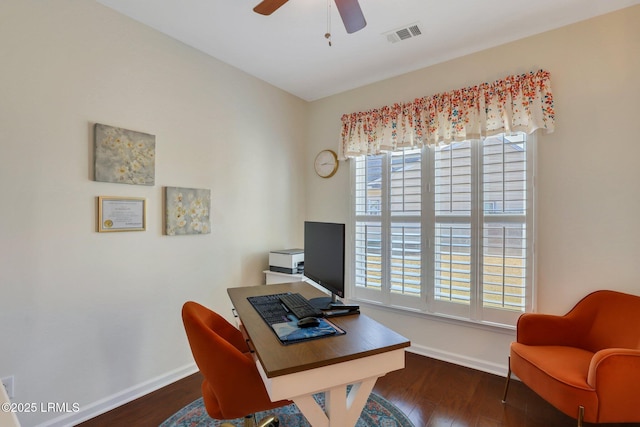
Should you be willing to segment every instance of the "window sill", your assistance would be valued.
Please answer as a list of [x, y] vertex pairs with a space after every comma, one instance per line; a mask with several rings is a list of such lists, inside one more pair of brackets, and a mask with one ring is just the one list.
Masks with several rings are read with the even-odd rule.
[[425, 319], [431, 321], [440, 322], [465, 327], [472, 328], [509, 335], [513, 335], [516, 330], [516, 325], [511, 325], [501, 324], [490, 322], [483, 322], [466, 319], [448, 315], [427, 312], [411, 308], [395, 306], [389, 306], [368, 300], [353, 298], [348, 301], [358, 303], [363, 307], [367, 307], [378, 310], [385, 311], [421, 319]]

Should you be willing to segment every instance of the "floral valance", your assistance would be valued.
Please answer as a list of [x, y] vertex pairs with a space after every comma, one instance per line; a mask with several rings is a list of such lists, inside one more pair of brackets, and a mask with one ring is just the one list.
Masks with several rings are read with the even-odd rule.
[[344, 158], [395, 150], [399, 147], [446, 144], [456, 141], [479, 138], [499, 133], [521, 131], [531, 133], [540, 128], [551, 133], [554, 129], [554, 110], [549, 71], [540, 71], [506, 77], [501, 80], [416, 99], [412, 102], [392, 105], [364, 112], [359, 112], [343, 115], [340, 148], [340, 155]]

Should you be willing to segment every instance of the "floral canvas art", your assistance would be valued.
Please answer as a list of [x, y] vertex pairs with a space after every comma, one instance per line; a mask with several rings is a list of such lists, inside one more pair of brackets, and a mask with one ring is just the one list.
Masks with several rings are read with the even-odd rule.
[[95, 145], [94, 156], [95, 160], [94, 175], [95, 181], [127, 184], [148, 185], [153, 186], [155, 182], [155, 136], [148, 134], [110, 126], [101, 124], [95, 124]]
[[179, 235], [208, 234], [211, 232], [209, 212], [210, 214], [210, 190], [206, 189], [197, 189], [174, 187], [165, 187], [165, 202], [166, 206], [165, 231], [165, 235]]

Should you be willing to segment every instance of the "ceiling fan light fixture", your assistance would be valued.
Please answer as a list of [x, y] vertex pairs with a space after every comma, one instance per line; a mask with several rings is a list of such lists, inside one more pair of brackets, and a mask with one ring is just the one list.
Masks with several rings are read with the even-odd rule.
[[[366, 26], [366, 22], [358, 0], [334, 0], [347, 32], [350, 34], [360, 30]], [[270, 15], [290, 0], [262, 0], [259, 4], [254, 7], [253, 11], [262, 15]]]
[[348, 34], [350, 34], [358, 31], [362, 29], [367, 25], [366, 20], [359, 4], [358, 0], [335, 0], [335, 3], [345, 27]]

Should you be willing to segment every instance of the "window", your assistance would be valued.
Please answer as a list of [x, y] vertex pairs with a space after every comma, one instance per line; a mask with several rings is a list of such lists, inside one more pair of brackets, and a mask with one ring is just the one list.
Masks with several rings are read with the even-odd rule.
[[522, 132], [512, 135], [499, 135], [480, 140], [457, 142], [442, 147], [408, 148], [389, 153], [355, 158], [352, 166], [354, 173], [354, 245], [352, 297], [391, 306], [485, 323], [512, 325], [523, 311], [531, 311], [532, 301], [533, 247], [533, 144], [527, 144], [527, 135]]

